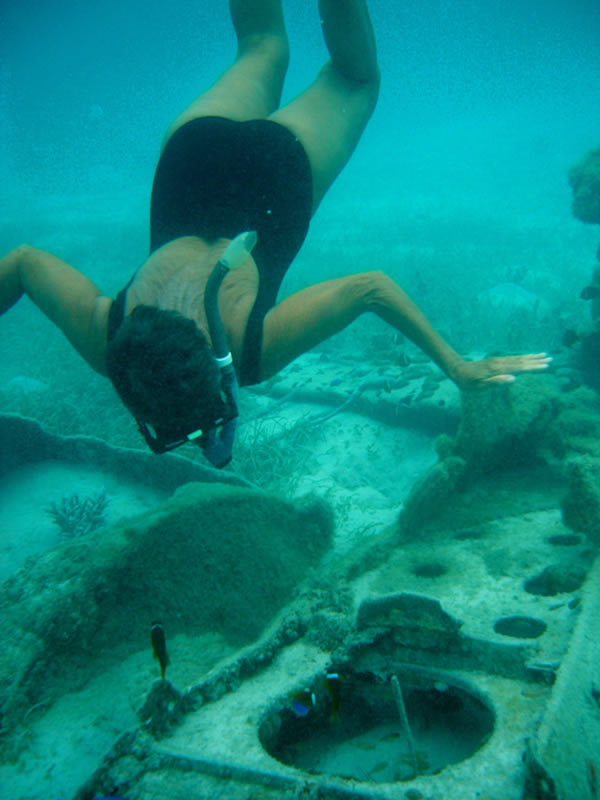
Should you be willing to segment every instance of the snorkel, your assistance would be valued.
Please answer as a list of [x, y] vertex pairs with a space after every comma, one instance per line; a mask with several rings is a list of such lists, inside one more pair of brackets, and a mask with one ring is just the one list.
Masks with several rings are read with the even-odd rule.
[[221, 375], [221, 383], [226, 405], [226, 412], [222, 419], [216, 420], [213, 428], [207, 432], [197, 431], [186, 437], [191, 441], [200, 437], [200, 443], [208, 460], [217, 468], [222, 468], [231, 461], [238, 413], [238, 400], [239, 388], [227, 339], [219, 312], [218, 301], [219, 290], [223, 280], [230, 270], [237, 269], [246, 261], [257, 241], [256, 231], [248, 231], [240, 234], [231, 241], [210, 274], [205, 288], [204, 305], [215, 359]]
[[221, 390], [225, 406], [224, 414], [214, 421], [208, 429], [199, 428], [183, 436], [170, 440], [153, 426], [142, 419], [136, 418], [139, 429], [154, 454], [161, 454], [172, 450], [188, 442], [195, 442], [200, 445], [206, 457], [215, 468], [224, 468], [231, 460], [238, 413], [238, 396], [239, 390], [230, 350], [218, 307], [218, 293], [223, 280], [229, 271], [240, 267], [247, 259], [257, 241], [256, 231], [249, 231], [240, 234], [232, 240], [211, 272], [205, 287], [204, 304], [215, 359], [221, 378]]

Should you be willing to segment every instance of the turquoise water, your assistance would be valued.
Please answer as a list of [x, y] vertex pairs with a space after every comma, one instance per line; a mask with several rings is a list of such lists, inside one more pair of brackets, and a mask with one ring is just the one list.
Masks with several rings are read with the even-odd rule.
[[[283, 282], [282, 296], [320, 280], [368, 269], [385, 269], [415, 300], [455, 348], [465, 355], [548, 350], [559, 365], [569, 364], [574, 354], [560, 344], [566, 330], [592, 331], [589, 305], [578, 296], [590, 281], [600, 239], [599, 230], [572, 217], [568, 168], [600, 143], [600, 11], [597, 0], [509, 2], [427, 0], [404, 3], [372, 0], [370, 7], [378, 43], [383, 85], [378, 106], [353, 158], [325, 198], [302, 249]], [[236, 51], [225, 0], [79, 3], [74, 0], [25, 0], [0, 9], [0, 255], [23, 242], [51, 251], [84, 272], [107, 294], [113, 297], [147, 256], [149, 194], [161, 140], [168, 123], [227, 67]], [[340, 552], [346, 554], [369, 531], [390, 525], [415, 478], [435, 461], [434, 433], [455, 433], [460, 415], [460, 400], [446, 381], [425, 410], [439, 415], [417, 428], [418, 409], [389, 436], [384, 356], [402, 357], [390, 331], [380, 321], [363, 317], [304, 361], [267, 399], [276, 402], [300, 382], [311, 390], [263, 422], [261, 398], [244, 394], [242, 407], [259, 422], [240, 431], [242, 475], [264, 487], [290, 492], [324, 487], [338, 517]], [[142, 446], [136, 430], [105, 380], [92, 373], [30, 301], [23, 300], [0, 320], [0, 410], [37, 418], [54, 433], [95, 435], [115, 445]], [[282, 102], [288, 102], [313, 79], [327, 55], [320, 35], [316, 1], [284, 1], [292, 57]], [[320, 412], [318, 393], [336, 391], [325, 410], [342, 405], [355, 386], [377, 378], [384, 386], [349, 417], [340, 414], [317, 434], [304, 434], [303, 421]], [[37, 733], [41, 747], [69, 758], [79, 745], [76, 710], [65, 711], [69, 736], [55, 738], [52, 718]], [[134, 713], [128, 709], [115, 726], [105, 720], [97, 757], [106, 751], [120, 727], [135, 725]], [[142, 695], [154, 673], [140, 654], [132, 656], [144, 679], [127, 689], [130, 705]], [[20, 533], [14, 514], [10, 543], [16, 564], [37, 547], [18, 548]], [[27, 797], [58, 796], [60, 782], [44, 778], [45, 795], [28, 789]], [[418, 375], [403, 409], [421, 392]], [[56, 535], [40, 510], [47, 541]], [[97, 693], [103, 703], [118, 675]], [[26, 751], [22, 771], [40, 754]], [[409, 346], [406, 356], [415, 369], [421, 365]], [[256, 457], [256, 441], [267, 451], [264, 459]], [[353, 361], [364, 369], [357, 377]]]
[[[316, 218], [292, 286], [359, 268], [366, 241], [378, 243], [369, 260], [382, 264], [448, 325], [453, 317], [443, 313], [444, 289], [467, 269], [479, 290], [494, 284], [510, 269], [523, 271], [522, 283], [554, 304], [572, 280], [583, 280], [592, 254], [584, 227], [571, 224], [566, 169], [597, 141], [600, 118], [600, 13], [594, 0], [502, 4], [425, 2], [391, 5], [378, 0], [370, 4], [378, 41], [383, 80], [379, 105], [356, 154]], [[148, 195], [159, 144], [167, 124], [228, 65], [236, 49], [224, 4], [175, 0], [166, 11], [163, 2], [90, 4], [30, 1], [2, 8], [3, 45], [0, 60], [0, 108], [2, 116], [0, 251], [23, 241], [57, 250], [112, 292], [119, 287], [146, 252]], [[295, 1], [285, 3], [292, 53], [284, 103], [310, 82], [326, 56], [320, 35], [315, 4]], [[341, 243], [338, 232], [348, 215], [358, 222]]]
[[[512, 2], [498, 10], [490, 3], [412, 3], [397, 7], [381, 2], [371, 3], [383, 78], [379, 105], [353, 158], [329, 193], [312, 224], [312, 231], [283, 287], [283, 294], [325, 278], [373, 267], [385, 269], [408, 291], [459, 352], [556, 349], [566, 328], [579, 328], [588, 321], [588, 307], [577, 298], [581, 287], [588, 282], [597, 244], [595, 230], [572, 219], [566, 170], [597, 142], [600, 114], [600, 16], [594, 0], [580, 0], [576, 4]], [[162, 3], [82, 5], [74, 2], [33, 2], [2, 8], [4, 41], [0, 63], [0, 112], [2, 116], [0, 252], [25, 242], [53, 251], [86, 273], [108, 294], [113, 296], [147, 255], [149, 190], [160, 144], [167, 124], [228, 65], [236, 48], [225, 7], [176, 0], [166, 11]], [[293, 54], [282, 101], [287, 102], [311, 81], [326, 56], [314, 6], [291, 1], [285, 8]], [[3, 382], [27, 370], [27, 376], [44, 380], [47, 376], [37, 357], [30, 359], [32, 334], [66, 357], [60, 339], [26, 303], [1, 322], [10, 353], [0, 366]], [[533, 310], [494, 300], [495, 287], [516, 284]], [[362, 337], [362, 319], [351, 335]]]

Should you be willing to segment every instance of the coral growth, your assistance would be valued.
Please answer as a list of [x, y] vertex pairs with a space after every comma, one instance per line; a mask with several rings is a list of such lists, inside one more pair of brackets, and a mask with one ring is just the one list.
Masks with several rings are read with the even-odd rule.
[[565, 525], [577, 532], [584, 532], [592, 542], [600, 543], [600, 492], [599, 488], [600, 470], [600, 460], [589, 455], [573, 457], [568, 464], [569, 479], [569, 490], [562, 503], [561, 510]]
[[572, 210], [575, 217], [585, 223], [600, 224], [600, 146], [590, 151], [578, 162], [570, 168], [568, 175], [570, 185], [573, 192]]
[[557, 443], [556, 421], [562, 408], [560, 395], [552, 381], [543, 382], [531, 376], [522, 376], [517, 385], [503, 388], [497, 387], [492, 391], [464, 394], [462, 398], [463, 414], [458, 434], [454, 440], [446, 436], [440, 437], [436, 445], [439, 459], [413, 486], [400, 515], [400, 529], [404, 535], [420, 534], [424, 523], [439, 515], [451, 497], [485, 475], [504, 470], [514, 470], [543, 461], [548, 453], [564, 443]]
[[45, 510], [59, 529], [61, 537], [72, 538], [83, 536], [101, 527], [106, 524], [106, 512], [109, 502], [109, 497], [103, 490], [93, 495], [82, 498], [76, 493], [63, 496], [59, 502], [51, 502]]

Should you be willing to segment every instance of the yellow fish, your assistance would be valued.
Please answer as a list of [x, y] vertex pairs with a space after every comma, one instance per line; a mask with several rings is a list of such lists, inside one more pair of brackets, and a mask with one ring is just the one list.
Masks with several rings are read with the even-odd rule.
[[151, 623], [151, 640], [154, 658], [158, 660], [161, 668], [161, 678], [164, 679], [167, 666], [168, 666], [169, 662], [163, 625], [159, 622], [155, 621]]

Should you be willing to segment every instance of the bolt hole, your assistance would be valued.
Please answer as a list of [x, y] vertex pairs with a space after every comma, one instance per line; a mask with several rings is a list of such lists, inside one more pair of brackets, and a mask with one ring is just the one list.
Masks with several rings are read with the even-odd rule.
[[413, 567], [413, 574], [418, 577], [427, 578], [437, 578], [447, 573], [447, 569], [444, 565], [437, 562], [424, 562]]
[[535, 618], [523, 616], [513, 616], [501, 618], [494, 624], [494, 631], [504, 636], [522, 639], [534, 639], [539, 637], [546, 631], [547, 627], [546, 623], [541, 620]]
[[582, 538], [574, 534], [562, 534], [560, 535], [556, 535], [549, 537], [547, 541], [552, 545], [557, 546], [576, 546], [582, 543]]

